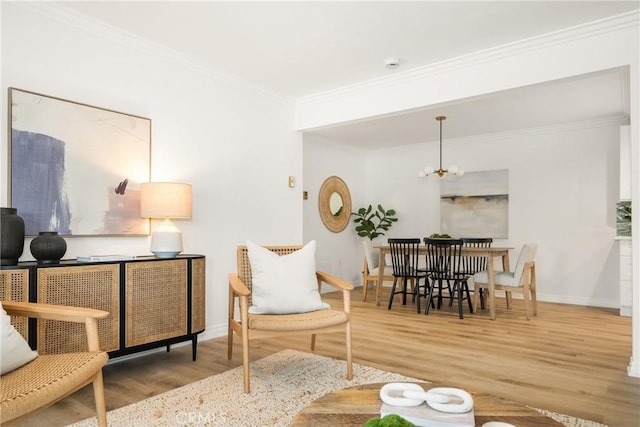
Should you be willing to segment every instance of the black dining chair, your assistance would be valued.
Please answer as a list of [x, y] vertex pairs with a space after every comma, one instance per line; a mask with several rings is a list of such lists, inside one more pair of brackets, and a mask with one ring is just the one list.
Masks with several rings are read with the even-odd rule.
[[427, 281], [429, 290], [427, 291], [428, 297], [425, 314], [428, 314], [430, 306], [432, 306], [434, 297], [437, 297], [437, 308], [441, 308], [443, 295], [443, 285], [446, 284], [451, 305], [455, 298], [458, 304], [459, 317], [463, 320], [463, 301], [467, 300], [471, 314], [473, 309], [467, 282], [468, 276], [462, 272], [462, 259], [461, 255], [463, 243], [462, 239], [439, 239], [425, 238], [427, 269], [428, 274]]
[[[478, 272], [487, 270], [487, 257], [467, 256], [462, 255], [462, 272], [468, 276], [472, 276]], [[463, 243], [463, 247], [476, 247], [478, 248], [491, 247], [493, 240], [492, 238], [462, 238]], [[477, 290], [474, 285], [474, 290], [471, 292], [478, 292], [479, 296], [481, 309], [485, 308], [483, 289], [479, 287]]]
[[[394, 278], [389, 301], [388, 309], [391, 309], [393, 301], [395, 295], [402, 294], [402, 304], [406, 306], [407, 292], [407, 286], [410, 281], [413, 285], [412, 292], [414, 300], [420, 292], [420, 280], [424, 279], [426, 287], [427, 272], [423, 269], [419, 270], [419, 256], [420, 238], [389, 238], [388, 243], [390, 247], [393, 275]], [[401, 282], [401, 289], [397, 291], [397, 285], [399, 279]], [[419, 297], [417, 311], [420, 312]]]

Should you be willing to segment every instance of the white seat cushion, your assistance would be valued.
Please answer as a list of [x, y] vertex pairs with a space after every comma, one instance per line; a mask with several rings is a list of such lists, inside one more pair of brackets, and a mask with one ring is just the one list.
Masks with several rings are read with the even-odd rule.
[[[499, 285], [516, 287], [520, 284], [515, 282], [515, 277], [513, 272], [506, 272], [498, 271], [494, 273], [495, 284]], [[483, 271], [476, 273], [473, 277], [473, 283], [481, 283], [488, 284], [488, 275], [487, 271]]]
[[[537, 244], [532, 243], [528, 244], [524, 244], [521, 250], [514, 272], [506, 272], [498, 271], [494, 273], [495, 284], [504, 286], [519, 287], [524, 270], [525, 264], [530, 261], [533, 261], [537, 250]], [[474, 274], [473, 279], [474, 283], [488, 283], [488, 271], [482, 271]]]
[[[392, 276], [393, 274], [393, 270], [391, 266], [386, 266], [385, 264], [383, 275], [386, 276]], [[372, 276], [377, 276], [379, 273], [379, 267], [377, 267], [372, 270], [369, 271], [369, 275]]]

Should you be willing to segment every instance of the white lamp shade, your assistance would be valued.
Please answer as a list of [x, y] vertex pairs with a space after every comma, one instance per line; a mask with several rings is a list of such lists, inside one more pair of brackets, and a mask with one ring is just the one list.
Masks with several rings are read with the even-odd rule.
[[190, 184], [166, 182], [150, 182], [141, 184], [141, 216], [148, 218], [170, 218], [189, 219], [192, 215], [192, 187]]

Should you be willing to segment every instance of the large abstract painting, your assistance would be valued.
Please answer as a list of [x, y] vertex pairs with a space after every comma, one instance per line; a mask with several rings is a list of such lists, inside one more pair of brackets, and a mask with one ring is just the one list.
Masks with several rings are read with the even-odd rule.
[[460, 177], [445, 178], [441, 182], [441, 233], [445, 233], [455, 237], [489, 237], [501, 239], [508, 239], [508, 170], [491, 170], [493, 171], [470, 172]]
[[149, 235], [149, 221], [140, 216], [139, 186], [143, 182], [148, 182], [150, 177], [151, 119], [100, 108], [14, 88], [9, 88], [10, 120], [11, 125], [10, 144], [10, 202], [25, 222], [25, 235], [34, 236], [41, 231], [57, 231], [62, 235], [84, 236], [101, 235]]

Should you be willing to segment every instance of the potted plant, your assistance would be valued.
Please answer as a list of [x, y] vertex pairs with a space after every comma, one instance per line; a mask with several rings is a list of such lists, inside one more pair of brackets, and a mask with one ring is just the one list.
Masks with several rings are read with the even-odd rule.
[[385, 235], [384, 231], [388, 231], [391, 226], [397, 221], [395, 210], [392, 209], [386, 210], [379, 204], [376, 211], [373, 210], [372, 205], [360, 208], [357, 212], [351, 213], [356, 217], [353, 221], [357, 224], [356, 229], [356, 233], [361, 237], [366, 237], [372, 240], [381, 235]]

